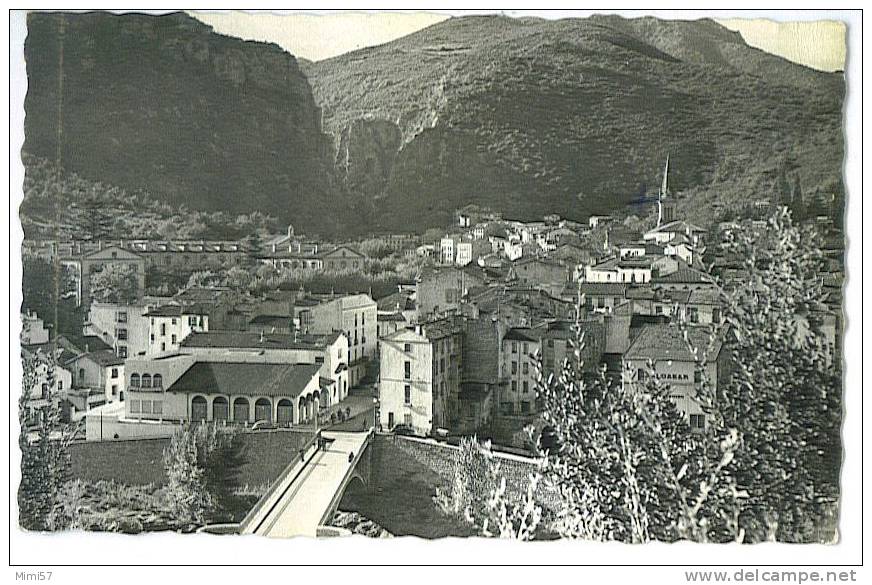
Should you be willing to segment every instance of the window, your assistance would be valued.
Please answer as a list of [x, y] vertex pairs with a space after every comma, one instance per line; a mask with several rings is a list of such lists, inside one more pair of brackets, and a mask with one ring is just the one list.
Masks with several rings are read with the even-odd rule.
[[705, 427], [705, 415], [701, 414], [691, 414], [689, 417], [690, 426], [692, 430], [703, 430]]
[[139, 374], [131, 374], [130, 379], [130, 386], [136, 388], [136, 387], [140, 387], [140, 378]]
[[522, 365], [522, 371], [524, 375], [527, 375], [529, 372], [529, 366], [528, 362], [524, 362]]
[[116, 385], [112, 385], [111, 388], [111, 395], [114, 397], [116, 397], [118, 393], [118, 386]]
[[698, 384], [702, 383], [702, 372], [699, 370], [695, 370], [694, 375], [694, 384]]
[[529, 352], [529, 346], [527, 342], [524, 342], [523, 345], [523, 352], [524, 354], [528, 354]]
[[324, 356], [316, 356], [315, 359], [315, 363], [318, 364], [323, 364], [325, 360]]
[[412, 351], [412, 344], [408, 343], [405, 343], [404, 346], [404, 352], [407, 353], [411, 353]]
[[404, 403], [407, 405], [411, 405], [411, 386], [409, 385], [405, 385], [404, 388]]
[[514, 393], [518, 392], [517, 391], [517, 383], [516, 381], [512, 381], [511, 384], [511, 391]]
[[149, 388], [152, 387], [152, 380], [150, 375], [148, 374], [143, 374], [142, 377], [142, 382], [141, 387], [145, 388]]
[[554, 346], [554, 340], [552, 339], [548, 339], [547, 342], [547, 347], [549, 348], [553, 348]]
[[129, 408], [131, 413], [132, 413], [136, 414], [141, 412], [141, 404], [139, 400], [131, 400], [129, 402], [130, 404]]
[[120, 341], [126, 341], [128, 338], [128, 330], [125, 328], [118, 328], [120, 329], [116, 329], [116, 339]]
[[172, 344], [176, 344], [177, 342], [177, 336], [176, 334], [172, 334], [171, 338], [171, 342]]
[[529, 384], [526, 380], [522, 382], [522, 392], [524, 393], [528, 393], [529, 391]]
[[166, 344], [162, 342], [161, 345], [161, 350], [162, 352], [166, 350]]
[[712, 309], [712, 319], [713, 323], [720, 323], [721, 319], [720, 313], [720, 309], [716, 307]]
[[511, 364], [511, 374], [513, 375], [517, 374], [518, 370], [518, 364], [516, 361], [512, 361]]
[[692, 323], [698, 323], [699, 321], [699, 313], [698, 308], [694, 307], [693, 308], [689, 308], [689, 321]]
[[118, 368], [112, 368], [111, 371], [111, 378], [113, 379], [117, 379], [118, 377]]
[[165, 336], [166, 334], [166, 325], [165, 323], [161, 323], [160, 328], [160, 334], [161, 336]]
[[57, 389], [60, 391], [62, 391], [64, 387], [63, 384], [63, 380], [59, 380], [61, 379], [57, 380]]
[[655, 308], [655, 314], [657, 315], [661, 315], [663, 312], [663, 307], [660, 305], [656, 305]]
[[126, 311], [121, 311], [117, 312], [116, 317], [117, 322], [122, 323], [127, 323], [128, 319], [128, 315]]
[[637, 373], [637, 380], [642, 381], [646, 380], [647, 376], [646, 372], [644, 368], [638, 368]]
[[521, 407], [521, 412], [525, 414], [529, 413], [530, 411], [530, 402], [526, 401], [523, 401], [520, 403]]
[[162, 375], [156, 373], [153, 377], [153, 387], [158, 388], [162, 388]]
[[405, 415], [404, 413], [404, 424], [410, 427], [412, 426], [412, 416], [410, 413], [406, 413]]
[[174, 326], [178, 325], [177, 324], [177, 320], [176, 318], [172, 318], [171, 320], [171, 324]]
[[128, 356], [128, 350], [127, 346], [123, 345], [119, 346], [118, 347], [118, 356], [122, 358], [127, 358]]
[[518, 346], [517, 342], [513, 341], [511, 344], [511, 351], [513, 354], [517, 354], [518, 352]]
[[162, 401], [153, 401], [152, 406], [152, 410], [153, 414], [157, 415], [161, 415], [162, 413]]
[[411, 379], [411, 362], [409, 361], [405, 361], [404, 364], [404, 379], [408, 379], [407, 380]]

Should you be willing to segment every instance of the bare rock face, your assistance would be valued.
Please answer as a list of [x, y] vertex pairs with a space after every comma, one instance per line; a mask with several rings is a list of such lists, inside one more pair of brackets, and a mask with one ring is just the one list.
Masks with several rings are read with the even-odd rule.
[[320, 131], [321, 114], [308, 83], [295, 58], [275, 45], [245, 41], [212, 33], [211, 28], [181, 13], [159, 16], [138, 15], [30, 13], [25, 48], [29, 86], [26, 101], [26, 151], [56, 161], [59, 153], [61, 165], [86, 177], [131, 189], [144, 189], [175, 204], [211, 211], [248, 213], [256, 209], [305, 226], [314, 231], [331, 229], [335, 223], [320, 209], [330, 193], [330, 139]]
[[360, 196], [375, 199], [385, 191], [402, 144], [401, 129], [394, 123], [383, 120], [367, 120], [357, 119], [342, 130], [338, 138], [337, 150], [334, 166], [336, 176], [348, 190]]

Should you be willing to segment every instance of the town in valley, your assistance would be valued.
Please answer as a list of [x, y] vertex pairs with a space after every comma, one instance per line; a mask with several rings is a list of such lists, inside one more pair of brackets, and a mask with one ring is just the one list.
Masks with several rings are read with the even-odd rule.
[[[841, 182], [801, 183], [796, 159], [775, 165], [747, 196], [719, 201], [715, 184], [703, 197], [690, 181], [700, 160], [675, 136], [663, 139], [641, 187], [607, 210], [579, 198], [548, 213], [518, 213], [518, 196], [503, 208], [492, 199], [443, 202], [437, 215], [399, 224], [376, 216], [413, 213], [399, 207], [361, 209], [358, 224], [346, 222], [347, 200], [325, 194], [298, 214], [283, 214], [257, 204], [276, 193], [257, 193], [222, 212], [130, 186], [139, 170], [98, 177], [79, 154], [55, 161], [35, 139], [24, 153], [22, 355], [25, 375], [20, 408], [24, 476], [19, 498], [21, 526], [37, 531], [71, 528], [132, 533], [166, 530], [275, 536], [500, 536], [534, 540], [567, 537], [644, 543], [652, 540], [832, 542], [838, 523], [844, 266], [843, 193]], [[75, 24], [65, 24], [69, 60], [87, 71], [104, 63], [75, 46]], [[787, 478], [797, 486], [776, 503], [767, 500]], [[353, 128], [336, 147], [352, 158]], [[179, 45], [178, 51], [201, 63], [197, 45]], [[547, 191], [555, 180], [544, 174], [535, 188]], [[230, 62], [220, 64], [231, 80], [240, 74]], [[441, 52], [467, 51], [461, 39]], [[372, 205], [395, 205], [387, 194]], [[175, 172], [165, 160], [154, 172]]]

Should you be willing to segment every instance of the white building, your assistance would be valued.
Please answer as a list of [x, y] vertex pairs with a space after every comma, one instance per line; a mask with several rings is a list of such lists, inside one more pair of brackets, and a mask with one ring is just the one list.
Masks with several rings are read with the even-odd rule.
[[350, 386], [349, 377], [349, 348], [347, 336], [341, 331], [335, 331], [329, 334], [287, 335], [229, 331], [212, 331], [200, 333], [192, 333], [182, 342], [180, 353], [194, 357], [197, 361], [210, 362], [253, 362], [295, 364], [318, 364], [321, 387], [325, 391], [320, 398], [320, 404], [325, 407], [339, 402], [347, 397]]
[[311, 307], [309, 330], [313, 333], [327, 334], [336, 331], [343, 331], [348, 339], [349, 349], [348, 363], [350, 371], [350, 387], [357, 386], [366, 374], [368, 361], [375, 358], [377, 351], [377, 304], [368, 294], [356, 294], [336, 298]]
[[441, 320], [407, 329], [401, 329], [381, 340], [379, 395], [379, 423], [383, 429], [389, 430], [399, 423], [409, 426], [418, 434], [427, 435], [439, 428], [448, 428], [450, 420], [449, 413], [449, 403], [458, 399], [460, 384], [460, 358], [462, 347], [462, 332], [448, 320]]
[[150, 328], [150, 319], [146, 315], [151, 307], [145, 304], [135, 304], [131, 305], [123, 304], [102, 303], [94, 302], [90, 307], [85, 328], [86, 334], [93, 335], [101, 338], [104, 342], [115, 350], [116, 355], [122, 358], [148, 352], [151, 344], [149, 340]]
[[36, 313], [27, 312], [21, 315], [22, 321], [22, 329], [20, 333], [20, 342], [22, 345], [41, 344], [49, 342], [49, 334], [48, 330], [45, 326], [43, 320], [36, 315]]
[[455, 263], [459, 266], [465, 266], [473, 261], [473, 246], [472, 242], [457, 242], [456, 248]]
[[453, 264], [455, 261], [455, 239], [449, 235], [440, 239], [440, 261], [444, 264]]
[[209, 330], [208, 316], [204, 311], [191, 308], [186, 308], [180, 305], [165, 305], [149, 310], [144, 316], [149, 319], [149, 345], [146, 353], [151, 355], [174, 351], [178, 350], [182, 341], [193, 332], [204, 332]]

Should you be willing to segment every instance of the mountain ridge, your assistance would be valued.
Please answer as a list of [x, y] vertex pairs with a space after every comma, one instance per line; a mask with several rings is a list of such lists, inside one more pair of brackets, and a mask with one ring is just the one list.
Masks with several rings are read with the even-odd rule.
[[456, 209], [472, 202], [524, 220], [554, 213], [573, 219], [625, 210], [655, 190], [667, 153], [673, 161], [670, 186], [697, 221], [710, 220], [716, 208], [765, 197], [786, 173], [812, 192], [841, 192], [843, 76], [819, 72], [747, 46], [739, 34], [711, 21], [667, 21], [598, 15], [585, 19], [550, 20], [489, 15], [451, 18], [391, 42], [316, 62], [295, 58], [276, 45], [227, 37], [183, 13], [162, 16], [93, 14], [71, 15], [30, 13], [25, 48], [30, 86], [25, 104], [26, 152], [54, 160], [57, 147], [58, 26], [65, 21], [62, 165], [70, 171], [128, 189], [144, 189], [160, 199], [210, 211], [270, 213], [308, 233], [352, 235], [370, 231], [417, 231], [447, 223]]

